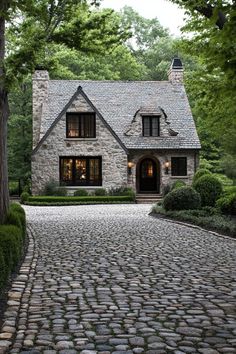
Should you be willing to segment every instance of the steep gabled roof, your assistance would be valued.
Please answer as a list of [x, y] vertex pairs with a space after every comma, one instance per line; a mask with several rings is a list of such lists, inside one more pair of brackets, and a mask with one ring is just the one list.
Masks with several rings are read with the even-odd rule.
[[[115, 138], [121, 146], [128, 153], [127, 149], [123, 143], [110, 126], [97, 109], [89, 99], [85, 93], [83, 91], [82, 87], [78, 86], [77, 90], [74, 93], [70, 99], [63, 108], [56, 118], [51, 124], [44, 135], [42, 137], [37, 145], [34, 149], [32, 153], [33, 154], [35, 154], [48, 136], [49, 136], [54, 127], [61, 118], [66, 112], [76, 98], [80, 95], [81, 95], [90, 106], [97, 115], [102, 121], [110, 132]], [[45, 119], [42, 121], [45, 122]]]
[[[79, 85], [82, 87], [82, 91], [93, 106], [115, 134], [118, 138], [120, 143], [128, 149], [200, 149], [200, 145], [191, 111], [183, 84], [172, 84], [167, 81], [93, 81], [71, 80], [50, 80], [49, 83], [48, 111], [47, 116], [42, 117], [41, 136], [47, 133], [54, 122], [59, 116], [61, 112], [65, 112], [67, 105]], [[136, 113], [142, 106], [147, 107], [161, 107], [165, 112], [171, 125], [172, 130], [179, 134], [167, 137], [158, 137], [128, 136], [124, 135]]]

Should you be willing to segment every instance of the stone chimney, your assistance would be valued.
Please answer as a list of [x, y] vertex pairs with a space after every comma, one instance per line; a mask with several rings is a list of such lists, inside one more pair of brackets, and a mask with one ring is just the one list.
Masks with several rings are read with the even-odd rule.
[[168, 73], [168, 77], [169, 81], [173, 84], [179, 84], [183, 83], [183, 65], [181, 61], [178, 57], [174, 57], [174, 58], [172, 61], [170, 69]]
[[48, 97], [49, 79], [49, 75], [47, 70], [40, 70], [36, 69], [32, 79], [33, 79], [33, 90], [32, 94], [33, 98], [33, 146], [34, 149], [40, 139], [42, 114], [48, 106]]

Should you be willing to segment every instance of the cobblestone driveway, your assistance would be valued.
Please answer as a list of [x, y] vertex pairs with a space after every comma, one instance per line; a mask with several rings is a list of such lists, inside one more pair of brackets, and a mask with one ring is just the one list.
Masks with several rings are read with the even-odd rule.
[[[96, 206], [59, 207], [51, 208], [26, 207], [30, 228], [35, 239], [35, 247], [30, 243], [29, 252], [19, 276], [13, 284], [4, 326], [2, 332], [2, 345], [7, 347], [13, 338], [13, 345], [8, 349], [8, 353], [85, 354], [174, 353], [230, 354], [236, 351], [236, 241], [211, 235], [210, 233], [160, 220], [147, 216], [151, 206], [141, 205], [120, 205]], [[16, 322], [17, 312], [19, 316]]]

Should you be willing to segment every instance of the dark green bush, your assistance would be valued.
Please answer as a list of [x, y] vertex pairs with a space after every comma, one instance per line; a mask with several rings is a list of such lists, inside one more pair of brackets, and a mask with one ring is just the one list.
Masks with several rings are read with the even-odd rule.
[[200, 194], [202, 206], [213, 206], [214, 208], [217, 199], [219, 199], [223, 191], [223, 188], [221, 182], [215, 177], [211, 175], [204, 175], [198, 179], [194, 185], [194, 189]]
[[82, 189], [78, 189], [74, 192], [74, 196], [88, 196], [88, 191], [84, 189], [80, 188]]
[[108, 194], [108, 195], [113, 196], [133, 196], [131, 197], [135, 198], [135, 193], [132, 188], [128, 187], [121, 186], [123, 187], [111, 188], [109, 189]]
[[24, 203], [24, 202], [28, 201], [28, 200], [30, 196], [28, 192], [22, 192], [21, 196], [20, 197], [20, 201], [23, 205]]
[[2, 250], [4, 257], [5, 265], [7, 266], [7, 270], [8, 274], [11, 270], [13, 270], [20, 258], [20, 257], [22, 250], [22, 230], [19, 228], [13, 225], [1, 225], [0, 228], [0, 249]]
[[198, 169], [194, 175], [192, 185], [193, 183], [193, 188], [194, 186], [194, 185], [198, 179], [204, 175], [211, 175], [211, 172], [207, 169], [203, 168], [199, 168], [201, 169]]
[[193, 188], [189, 187], [182, 187], [172, 191], [166, 195], [163, 201], [163, 206], [165, 210], [178, 210], [195, 209], [199, 209], [201, 205], [201, 199], [199, 193], [196, 192]]
[[105, 189], [101, 188], [102, 189], [96, 189], [94, 194], [96, 195], [94, 196], [103, 196], [107, 195], [107, 193]]
[[44, 189], [42, 193], [42, 195], [49, 196], [66, 196], [67, 194], [67, 188], [66, 190], [65, 186], [60, 186], [58, 182], [54, 180], [49, 180], [45, 185]]
[[23, 232], [23, 237], [25, 236], [26, 226], [26, 217], [25, 212], [21, 205], [16, 203], [12, 203], [11, 205], [10, 203], [10, 211], [17, 214], [20, 220]]
[[171, 186], [171, 191], [175, 189], [176, 189], [186, 186], [186, 183], [184, 181], [180, 180], [176, 180]]
[[224, 214], [236, 215], [236, 194], [228, 194], [230, 195], [226, 195], [221, 198], [217, 200], [216, 205], [221, 211]]
[[8, 275], [8, 271], [6, 266], [5, 261], [3, 250], [0, 246], [0, 290], [2, 289], [4, 284], [6, 280]]
[[163, 196], [165, 196], [170, 192], [171, 188], [169, 184], [167, 184], [163, 186], [163, 193], [162, 191]]
[[9, 210], [7, 214], [6, 218], [4, 222], [5, 225], [14, 225], [22, 230], [23, 233], [23, 226], [22, 224], [18, 213], [11, 210]]

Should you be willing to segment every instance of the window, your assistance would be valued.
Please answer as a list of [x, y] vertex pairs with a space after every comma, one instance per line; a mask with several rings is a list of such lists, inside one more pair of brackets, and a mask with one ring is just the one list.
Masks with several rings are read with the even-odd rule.
[[172, 157], [171, 160], [171, 172], [172, 176], [186, 176], [187, 174], [187, 158], [185, 157]]
[[144, 116], [143, 119], [143, 136], [147, 137], [150, 136], [156, 137], [160, 135], [160, 124], [159, 117], [155, 116]]
[[67, 113], [66, 118], [66, 137], [69, 138], [94, 138], [96, 137], [96, 133], [95, 114], [93, 113]]
[[102, 185], [102, 161], [101, 157], [60, 157], [60, 180], [61, 184], [65, 184], [71, 186], [97, 186]]

